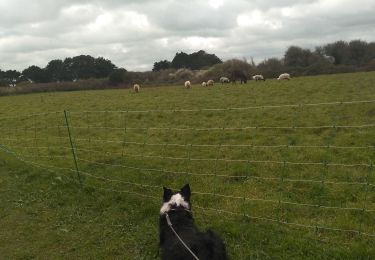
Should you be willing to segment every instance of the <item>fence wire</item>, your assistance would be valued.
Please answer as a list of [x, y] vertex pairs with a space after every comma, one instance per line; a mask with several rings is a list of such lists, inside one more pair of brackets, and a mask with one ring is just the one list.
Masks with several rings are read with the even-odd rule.
[[[269, 125], [228, 126], [225, 120], [219, 127], [190, 127], [186, 121], [185, 126], [177, 127], [173, 125], [173, 120], [183, 112], [218, 112], [225, 119], [231, 116], [228, 112], [235, 113], [242, 111], [253, 110], [333, 106], [374, 104], [375, 100], [363, 100], [361, 101], [340, 101], [302, 104], [290, 104], [221, 108], [146, 110], [105, 111], [70, 111], [72, 138], [70, 145], [62, 112], [43, 113], [11, 117], [1, 117], [0, 121], [6, 121], [8, 125], [0, 127], [6, 134], [0, 138], [0, 149], [28, 165], [59, 174], [74, 182], [78, 182], [75, 173], [85, 177], [84, 186], [108, 192], [124, 193], [159, 201], [161, 197], [154, 194], [161, 191], [163, 187], [160, 183], [165, 175], [172, 176], [172, 183], [179, 183], [183, 180], [188, 181], [202, 182], [202, 190], [193, 188], [193, 193], [199, 197], [230, 201], [236, 206], [238, 202], [271, 205], [271, 216], [248, 214], [239, 207], [217, 208], [194, 204], [194, 208], [201, 211], [281, 224], [301, 228], [358, 234], [368, 237], [375, 237], [375, 228], [364, 222], [365, 216], [375, 213], [375, 205], [372, 201], [375, 193], [373, 158], [375, 154], [375, 143], [357, 143], [352, 140], [345, 144], [334, 144], [342, 130], [371, 136], [375, 123], [366, 121], [350, 124], [342, 124], [337, 121], [326, 124], [315, 124]], [[245, 135], [247, 130], [266, 131], [303, 130], [312, 130], [325, 129], [335, 131], [332, 140], [323, 145], [313, 141], [306, 144], [288, 144], [284, 143], [268, 144], [257, 144], [255, 134], [251, 143], [245, 143], [240, 139], [240, 143], [230, 143], [227, 139], [231, 131], [238, 131]], [[309, 224], [286, 220], [280, 215], [288, 205], [298, 208], [333, 212], [337, 217], [341, 214], [357, 214], [361, 215], [357, 228], [352, 229], [321, 224], [317, 217], [314, 224]], [[346, 200], [339, 205], [330, 205], [320, 193], [314, 204], [304, 197], [285, 199], [290, 188], [299, 189], [303, 185], [319, 185], [323, 193], [329, 191], [328, 185], [344, 187], [344, 191], [353, 186], [359, 186], [354, 190], [365, 194], [357, 204]], [[239, 196], [232, 190], [239, 186], [252, 187], [248, 180], [272, 182], [265, 186], [274, 189], [278, 186], [276, 199], [251, 193]], [[130, 114], [146, 114], [153, 119], [157, 113], [170, 113], [172, 119], [169, 126], [157, 126], [158, 122], [147, 122], [143, 126], [134, 126], [143, 122], [137, 117], [131, 119]], [[324, 151], [322, 161], [291, 160], [290, 151], [309, 154], [316, 150]], [[302, 167], [305, 171], [309, 166], [320, 172], [320, 178], [312, 178], [308, 175], [290, 176], [289, 166]], [[259, 175], [253, 174], [258, 164], [267, 167], [278, 167], [276, 176]], [[229, 158], [224, 154], [235, 149], [246, 149], [254, 153], [242, 158]], [[342, 163], [332, 160], [339, 151], [350, 152]], [[210, 149], [209, 154], [215, 152], [213, 156], [194, 156], [195, 149], [204, 154], [204, 149]], [[244, 163], [246, 170], [235, 173], [233, 164]], [[193, 137], [192, 141], [177, 134], [177, 138], [170, 133], [187, 132]], [[357, 155], [361, 162], [348, 160], [352, 152]], [[108, 174], [109, 167], [123, 169], [115, 174]], [[26, 122], [24, 127], [12, 126], [9, 122]], [[276, 153], [281, 153], [282, 161], [269, 158]], [[213, 134], [219, 142], [213, 144], [207, 134]], [[265, 159], [258, 159], [258, 151], [266, 151]], [[173, 155], [174, 149], [182, 149], [184, 154]], [[122, 119], [117, 122], [111, 121], [110, 114]], [[49, 116], [57, 118], [55, 122], [49, 122]], [[117, 126], [109, 126], [110, 122], [120, 124]], [[75, 168], [73, 163], [74, 159], [79, 166]], [[172, 140], [181, 138], [181, 143]], [[330, 179], [333, 173], [337, 179]], [[139, 134], [134, 141], [134, 133]], [[194, 165], [203, 162], [204, 166]], [[367, 158], [360, 158], [363, 153]], [[214, 178], [212, 182], [205, 179]], [[240, 178], [244, 182], [237, 183]], [[313, 135], [309, 132], [303, 135]], [[335, 188], [332, 192], [339, 192]], [[94, 121], [101, 124], [97, 126]], [[274, 214], [273, 209], [279, 213]]]
[[311, 103], [291, 104], [269, 105], [253, 106], [241, 107], [219, 108], [211, 108], [189, 109], [161, 109], [139, 110], [107, 111], [94, 110], [90, 111], [77, 111], [72, 113], [78, 114], [95, 113], [164, 113], [187, 112], [193, 112], [216, 111], [236, 111], [258, 109], [265, 109], [272, 108], [270, 109], [291, 108], [309, 107], [320, 106], [345, 105], [375, 103], [375, 100], [358, 100], [356, 101], [337, 101], [329, 102]]
[[[309, 225], [285, 221], [281, 221], [277, 219], [264, 217], [260, 216], [254, 216], [247, 214], [240, 213], [227, 210], [220, 209], [208, 207], [203, 207], [198, 205], [194, 205], [194, 208], [198, 209], [205, 212], [211, 212], [228, 215], [247, 218], [250, 219], [260, 221], [277, 223], [295, 227], [311, 229], [316, 230], [322, 230], [339, 232], [350, 233], [361, 235], [369, 237], [375, 237], [375, 233], [368, 233], [362, 232], [358, 230], [346, 229], [313, 225]], [[107, 192], [112, 192], [129, 194], [144, 198], [152, 199], [156, 202], [160, 202], [160, 197], [155, 196], [129, 190], [119, 190], [108, 188], [93, 186], [86, 184], [85, 186], [99, 190]], [[20, 157], [16, 154], [12, 152], [16, 157], [26, 164], [54, 173], [59, 174], [61, 170], [75, 172], [75, 170], [70, 168], [59, 167], [51, 166], [40, 164], [30, 161], [25, 160]], [[111, 182], [120, 182], [131, 185], [142, 187], [151, 188], [155, 188], [162, 191], [162, 186], [150, 185], [137, 183], [127, 182], [120, 180], [109, 179], [102, 177], [86, 172], [81, 172], [86, 176], [91, 178], [103, 180]], [[291, 203], [291, 204], [303, 206], [309, 206], [325, 208], [330, 209], [353, 210], [363, 210], [361, 209], [353, 208], [349, 208], [327, 207], [315, 205], [309, 205], [297, 204]], [[218, 194], [197, 192], [192, 192], [193, 194], [202, 195], [207, 195], [222, 196], [227, 198], [238, 199], [243, 199], [242, 197], [228, 196]], [[78, 181], [66, 175], [64, 177], [74, 182]], [[270, 202], [269, 200], [253, 199], [259, 201], [266, 202]], [[373, 210], [365, 210], [368, 212], [375, 211]], [[284, 203], [290, 203], [286, 202], [281, 202]]]

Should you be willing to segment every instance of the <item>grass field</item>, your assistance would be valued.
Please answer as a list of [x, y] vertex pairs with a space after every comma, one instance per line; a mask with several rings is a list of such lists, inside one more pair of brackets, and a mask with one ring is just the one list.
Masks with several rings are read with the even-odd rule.
[[[282, 82], [272, 80], [244, 85], [216, 85], [210, 89], [194, 86], [190, 91], [180, 86], [143, 89], [137, 94], [127, 90], [63, 92], [0, 97], [0, 227], [0, 259], [158, 259], [158, 220], [163, 186], [178, 188], [189, 182], [193, 192], [192, 198], [193, 210], [198, 225], [201, 229], [212, 228], [225, 240], [231, 259], [373, 259], [375, 255], [375, 169], [373, 165], [375, 157], [375, 72], [297, 78]], [[69, 111], [67, 117], [75, 149], [82, 187], [79, 183], [63, 110]]]

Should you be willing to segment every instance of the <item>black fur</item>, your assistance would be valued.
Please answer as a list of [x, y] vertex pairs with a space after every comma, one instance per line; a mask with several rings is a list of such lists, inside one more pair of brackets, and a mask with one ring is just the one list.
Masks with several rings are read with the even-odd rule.
[[244, 72], [238, 70], [234, 70], [231, 74], [231, 79], [232, 83], [236, 83], [236, 80], [240, 80], [241, 85], [243, 83], [247, 83], [247, 78]]
[[[181, 238], [200, 260], [224, 260], [228, 259], [224, 243], [217, 234], [210, 230], [204, 232], [200, 232], [195, 225], [191, 211], [187, 210], [181, 206], [178, 207], [172, 206], [171, 210], [167, 212], [174, 228], [177, 233]], [[160, 216], [160, 245], [163, 260], [187, 260], [194, 259], [190, 252], [185, 248], [172, 231], [167, 222], [165, 213]], [[189, 202], [189, 209], [191, 208], [190, 199], [191, 194], [189, 185], [188, 184], [183, 187], [179, 193], [183, 196], [185, 201]], [[164, 188], [163, 202], [168, 202], [174, 193], [170, 189]]]

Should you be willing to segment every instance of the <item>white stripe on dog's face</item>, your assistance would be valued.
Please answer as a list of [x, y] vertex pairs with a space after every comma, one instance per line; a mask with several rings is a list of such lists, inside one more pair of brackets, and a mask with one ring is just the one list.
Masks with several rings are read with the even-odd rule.
[[189, 209], [189, 203], [185, 201], [183, 195], [182, 197], [180, 193], [176, 193], [178, 194], [174, 194], [168, 202], [163, 203], [163, 204], [160, 210], [160, 214], [163, 214], [167, 212], [171, 209], [172, 206], [176, 206], [177, 207], [181, 206], [187, 209]]

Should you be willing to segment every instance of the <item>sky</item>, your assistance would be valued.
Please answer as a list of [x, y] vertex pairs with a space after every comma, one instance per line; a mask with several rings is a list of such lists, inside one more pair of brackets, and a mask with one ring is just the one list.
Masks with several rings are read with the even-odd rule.
[[288, 46], [295, 45], [305, 48], [310, 48], [339, 40], [348, 40], [359, 39], [367, 41], [375, 41], [375, 0], [251, 0], [160, 0], [156, 1], [146, 0], [96, 0], [92, 1], [78, 0], [0, 0], [0, 70], [15, 69], [21, 71], [31, 65], [45, 67], [49, 61], [83, 54], [110, 59], [116, 66], [135, 71], [144, 71], [151, 70], [154, 62], [166, 59], [171, 61], [177, 52], [191, 53], [202, 49], [225, 60], [233, 58], [253, 58], [257, 62], [273, 57], [282, 57]]

